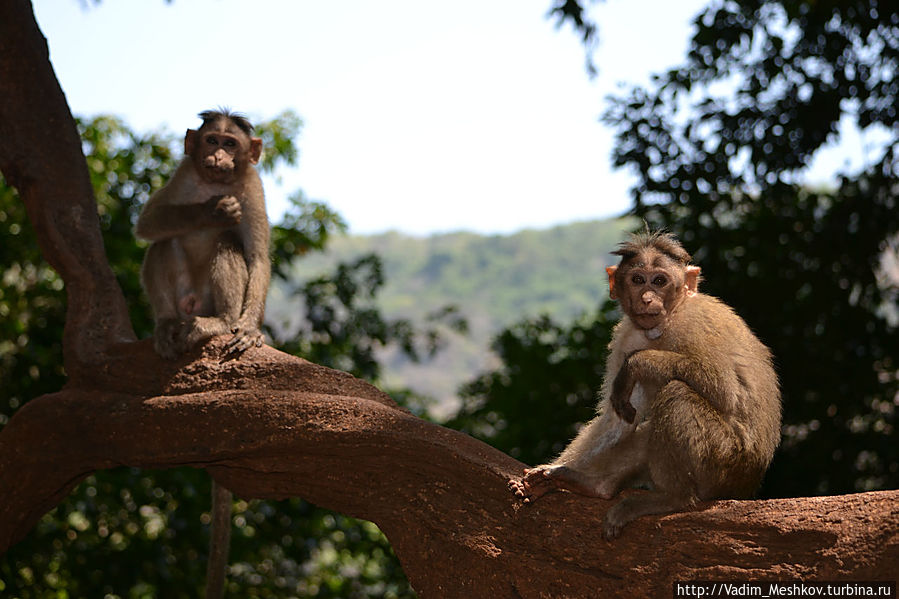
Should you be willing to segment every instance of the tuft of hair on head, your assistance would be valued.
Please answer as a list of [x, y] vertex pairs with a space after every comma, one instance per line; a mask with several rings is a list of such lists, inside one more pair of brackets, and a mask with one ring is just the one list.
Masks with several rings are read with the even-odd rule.
[[685, 266], [690, 263], [691, 257], [673, 234], [662, 230], [651, 231], [647, 225], [643, 232], [633, 233], [627, 241], [622, 242], [616, 250], [611, 253], [622, 257], [622, 261], [633, 258], [646, 249], [655, 249], [675, 261]]
[[241, 113], [233, 111], [226, 107], [220, 107], [214, 110], [206, 110], [197, 114], [202, 120], [201, 128], [213, 123], [221, 119], [227, 119], [234, 123], [238, 128], [249, 136], [254, 132], [254, 127], [246, 116]]

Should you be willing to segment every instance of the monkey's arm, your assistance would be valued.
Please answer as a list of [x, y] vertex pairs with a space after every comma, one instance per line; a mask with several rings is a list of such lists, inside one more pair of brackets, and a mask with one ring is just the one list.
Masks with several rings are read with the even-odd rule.
[[136, 235], [143, 239], [154, 242], [188, 234], [202, 228], [228, 228], [239, 222], [241, 217], [239, 204], [232, 196], [213, 197], [204, 202], [196, 204], [174, 204], [168, 201], [168, 196], [163, 189], [151, 198], [140, 214], [135, 230]]
[[615, 378], [611, 390], [610, 401], [616, 412], [628, 422], [633, 422], [636, 412], [629, 400], [637, 382], [641, 382], [652, 388], [660, 388], [672, 380], [678, 380], [685, 383], [717, 409], [725, 409], [728, 402], [723, 390], [729, 387], [723, 383], [722, 373], [716, 372], [713, 366], [705, 361], [672, 351], [658, 350], [640, 350], [629, 356]]

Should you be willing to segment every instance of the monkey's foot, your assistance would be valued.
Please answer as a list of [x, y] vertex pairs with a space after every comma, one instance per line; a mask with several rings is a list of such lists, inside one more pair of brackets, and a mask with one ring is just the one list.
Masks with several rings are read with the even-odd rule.
[[154, 331], [154, 350], [162, 357], [168, 360], [172, 360], [178, 357], [185, 350], [185, 323], [177, 319], [162, 319], [157, 324]]
[[[640, 502], [640, 498], [624, 498], [609, 509], [606, 513], [603, 522], [603, 533], [605, 538], [610, 541], [618, 537], [625, 526], [645, 513], [639, 509]], [[652, 513], [653, 509], [649, 509], [646, 513]]]
[[524, 476], [519, 479], [510, 479], [508, 484], [513, 493], [527, 503], [531, 503], [551, 491], [565, 488], [564, 484], [558, 484], [561, 479], [556, 477], [569, 470], [566, 466], [544, 465], [524, 470]]
[[610, 541], [618, 537], [622, 529], [631, 519], [625, 517], [622, 507], [623, 501], [615, 505], [607, 511], [603, 521], [603, 533], [605, 538]]
[[262, 347], [264, 340], [264, 336], [258, 328], [247, 329], [239, 327], [235, 327], [232, 331], [234, 335], [225, 346], [225, 350], [229, 356], [238, 356], [252, 347]]
[[564, 465], [544, 465], [530, 469], [526, 469], [521, 479], [510, 479], [509, 486], [514, 494], [519, 497], [526, 503], [532, 502], [550, 492], [558, 490], [570, 492], [590, 497], [598, 497], [604, 499], [610, 499], [618, 493], [620, 485], [613, 479], [583, 472]]

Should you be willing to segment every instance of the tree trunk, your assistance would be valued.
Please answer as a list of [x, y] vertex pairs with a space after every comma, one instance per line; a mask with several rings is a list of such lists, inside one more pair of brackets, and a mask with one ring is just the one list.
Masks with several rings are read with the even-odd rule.
[[249, 351], [239, 360], [221, 360], [221, 338], [172, 364], [157, 357], [148, 341], [135, 342], [123, 296], [105, 258], [95, 202], [75, 125], [50, 64], [45, 43], [26, 0], [2, 0], [0, 10], [0, 169], [24, 200], [45, 257], [63, 277], [69, 298], [63, 353], [70, 382], [62, 391], [29, 401], [0, 432], [0, 554], [23, 536], [91, 471], [124, 465], [151, 468], [186, 466], [206, 468], [218, 482], [245, 498], [303, 497], [319, 505], [373, 521], [387, 534], [414, 588], [424, 597], [523, 597], [670, 596], [674, 580], [723, 579], [894, 579], [899, 563], [899, 491], [837, 497], [708, 503], [689, 513], [643, 518], [629, 525], [614, 543], [602, 540], [601, 518], [611, 502], [558, 493], [527, 506], [516, 500], [506, 485], [525, 465], [465, 435], [423, 421], [398, 408], [386, 394], [350, 376], [265, 348]]
[[47, 44], [36, 24], [30, 3], [23, 0], [3, 0], [0, 7], [0, 168], [6, 180], [17, 189], [25, 205], [44, 257], [65, 281], [68, 303], [63, 342], [66, 369], [71, 378], [77, 378], [85, 368], [89, 370], [115, 356], [114, 345], [135, 340], [124, 297], [105, 256], [96, 203], [76, 126], [49, 60]]

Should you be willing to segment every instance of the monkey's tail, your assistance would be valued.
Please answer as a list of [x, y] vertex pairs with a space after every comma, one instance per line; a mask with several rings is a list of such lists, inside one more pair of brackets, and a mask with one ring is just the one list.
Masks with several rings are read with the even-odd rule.
[[224, 594], [224, 588], [230, 543], [231, 525], [232, 493], [212, 479], [211, 529], [209, 555], [207, 565], [206, 592], [205, 599], [221, 599]]

